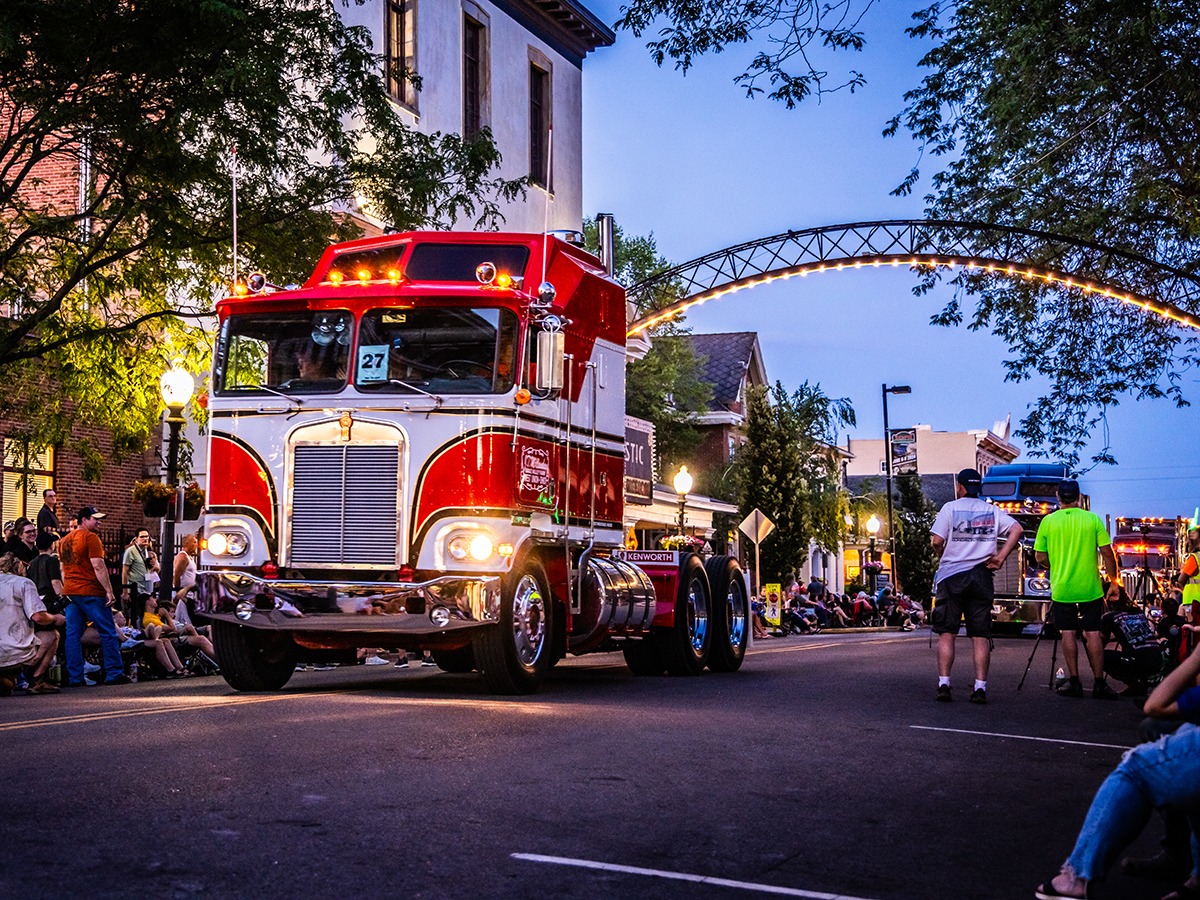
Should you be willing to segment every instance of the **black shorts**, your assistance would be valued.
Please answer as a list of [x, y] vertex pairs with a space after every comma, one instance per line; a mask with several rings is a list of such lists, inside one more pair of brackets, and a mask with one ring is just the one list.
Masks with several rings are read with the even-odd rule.
[[1070, 631], [1099, 632], [1101, 628], [1101, 619], [1104, 612], [1104, 603], [1102, 599], [1097, 599], [1092, 601], [1080, 603], [1056, 601], [1052, 602], [1052, 608], [1054, 625], [1063, 633]]
[[931, 615], [931, 628], [935, 634], [957, 634], [963, 619], [966, 623], [966, 632], [969, 637], [990, 638], [991, 615], [994, 597], [993, 572], [983, 562], [971, 569], [942, 579], [937, 586], [935, 607]]

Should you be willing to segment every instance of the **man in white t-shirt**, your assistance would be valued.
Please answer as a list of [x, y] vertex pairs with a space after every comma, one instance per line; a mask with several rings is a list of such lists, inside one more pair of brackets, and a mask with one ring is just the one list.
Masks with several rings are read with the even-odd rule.
[[[955, 491], [956, 499], [944, 505], [937, 516], [930, 535], [934, 550], [941, 557], [935, 577], [936, 604], [931, 617], [932, 630], [939, 635], [937, 702], [951, 701], [950, 676], [955, 654], [955, 639], [963, 618], [974, 648], [975, 680], [970, 702], [986, 704], [986, 682], [991, 650], [991, 611], [994, 597], [993, 574], [1020, 542], [1023, 530], [1019, 523], [997, 507], [979, 499], [982, 476], [974, 469], [964, 469], [956, 475]], [[998, 548], [999, 538], [1004, 538], [1004, 544]]]
[[33, 582], [15, 573], [24, 569], [23, 564], [9, 553], [0, 558], [0, 697], [13, 693], [15, 675], [23, 668], [29, 671], [31, 678], [30, 693], [41, 694], [58, 693], [60, 689], [46, 680], [46, 674], [54, 658], [58, 643], [58, 630], [35, 631], [34, 625], [53, 625], [59, 627], [65, 626], [65, 617], [60, 614], [49, 614]]

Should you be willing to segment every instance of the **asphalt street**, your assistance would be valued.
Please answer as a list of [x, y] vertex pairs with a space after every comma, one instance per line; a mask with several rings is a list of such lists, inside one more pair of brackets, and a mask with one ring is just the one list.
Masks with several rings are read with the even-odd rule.
[[[955, 703], [934, 703], [935, 662], [927, 631], [776, 638], [754, 645], [740, 673], [689, 678], [634, 678], [616, 653], [567, 660], [555, 669], [541, 694], [518, 699], [487, 695], [477, 677], [417, 668], [352, 667], [298, 674], [278, 694], [238, 694], [214, 677], [0, 699], [0, 744], [4, 756], [0, 897], [535, 897], [747, 897], [756, 893], [815, 898], [1026, 898], [1066, 857], [1095, 789], [1134, 742], [1140, 716], [1133, 703], [1063, 699], [1047, 690], [1051, 647], [1040, 646], [1023, 691], [1015, 690], [1034, 644], [1029, 640], [997, 640], [987, 706], [969, 705], [970, 646], [960, 638]], [[1093, 893], [1094, 898], [1159, 898], [1170, 886], [1114, 874]], [[1133, 851], [1153, 854], [1161, 826], [1154, 820]]]

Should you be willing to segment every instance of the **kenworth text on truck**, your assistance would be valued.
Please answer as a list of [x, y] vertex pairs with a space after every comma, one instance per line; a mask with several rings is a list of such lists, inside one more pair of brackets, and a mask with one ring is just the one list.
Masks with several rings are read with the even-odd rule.
[[[995, 574], [994, 628], [997, 632], [1018, 631], [1044, 623], [1050, 600], [1050, 584], [1047, 571], [1037, 564], [1033, 548], [1038, 528], [1043, 518], [1059, 508], [1056, 490], [1061, 481], [1072, 477], [1068, 467], [1061, 464], [1006, 464], [990, 466], [984, 474], [981, 487], [981, 497], [1001, 508], [1022, 525], [1023, 535], [1020, 547], [1006, 559], [1005, 564]], [[1087, 509], [1090, 504], [1087, 495], [1081, 495], [1081, 505]]]
[[439, 667], [454, 672], [478, 670], [490, 691], [531, 693], [564, 655], [621, 649], [632, 672], [686, 674], [739, 669], [749, 635], [747, 590], [738, 563], [728, 556], [703, 560], [691, 553], [622, 550], [626, 296], [594, 257], [553, 235], [419, 232], [366, 239], [329, 247], [303, 286], [280, 290], [256, 273], [243, 291], [220, 302], [210, 401], [209, 479], [196, 611], [210, 620], [222, 672], [233, 688], [275, 690], [287, 683], [298, 660], [353, 660], [358, 648], [430, 650]]

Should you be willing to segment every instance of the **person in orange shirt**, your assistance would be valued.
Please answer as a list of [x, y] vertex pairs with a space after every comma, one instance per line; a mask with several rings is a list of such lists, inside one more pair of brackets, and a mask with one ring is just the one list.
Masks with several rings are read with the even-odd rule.
[[66, 610], [66, 656], [69, 687], [81, 687], [85, 685], [82, 635], [89, 620], [100, 634], [105, 674], [105, 684], [128, 684], [131, 680], [124, 672], [120, 651], [120, 642], [112, 614], [115, 598], [108, 572], [103, 544], [96, 532], [105, 514], [94, 507], [88, 505], [78, 512], [79, 527], [60, 540], [59, 551], [65, 593], [72, 601]]

